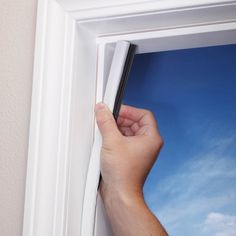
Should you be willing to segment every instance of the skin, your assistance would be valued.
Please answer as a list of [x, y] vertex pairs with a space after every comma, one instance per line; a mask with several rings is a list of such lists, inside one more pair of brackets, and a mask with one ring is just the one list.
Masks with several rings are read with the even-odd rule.
[[100, 187], [101, 195], [115, 236], [148, 236], [152, 235], [159, 236], [166, 236], [168, 235], [159, 221], [152, 213], [146, 205], [143, 194], [143, 186], [148, 174], [156, 160], [157, 156], [163, 145], [163, 141], [158, 130], [157, 124], [154, 117], [150, 111], [122, 105], [120, 114], [116, 123], [111, 112], [104, 103], [98, 103], [95, 108], [95, 112], [97, 124], [102, 136], [101, 163], [101, 171], [102, 179]]

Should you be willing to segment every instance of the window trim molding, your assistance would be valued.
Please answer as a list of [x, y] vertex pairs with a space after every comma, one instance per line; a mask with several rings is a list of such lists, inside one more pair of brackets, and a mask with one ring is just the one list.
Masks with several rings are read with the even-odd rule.
[[[115, 44], [119, 40], [127, 40], [139, 46], [138, 53], [143, 53], [177, 49], [236, 43], [236, 1], [203, 0], [181, 1], [172, 0], [158, 1], [122, 1], [119, 5], [117, 0], [103, 1], [99, 3], [87, 1], [61, 0], [39, 0], [36, 33], [32, 98], [30, 128], [26, 186], [23, 236], [45, 236], [80, 235], [84, 188], [86, 183], [86, 175], [93, 142], [94, 128], [94, 115], [93, 111], [95, 103], [102, 100], [105, 85]], [[105, 230], [107, 222], [99, 219], [100, 232]], [[96, 235], [100, 235], [98, 230]]]

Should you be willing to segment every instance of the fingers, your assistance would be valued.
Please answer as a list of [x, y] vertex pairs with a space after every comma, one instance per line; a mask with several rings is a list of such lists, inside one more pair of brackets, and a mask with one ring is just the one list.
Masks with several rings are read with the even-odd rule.
[[126, 126], [127, 127], [132, 125], [135, 121], [125, 118], [119, 115], [118, 119], [117, 120], [117, 124], [120, 126]]
[[139, 121], [142, 117], [144, 114], [144, 110], [133, 107], [126, 105], [122, 105], [120, 111], [119, 115], [124, 118], [134, 121]]
[[115, 121], [113, 117], [113, 115], [106, 105], [103, 103], [97, 103], [95, 107], [95, 113], [97, 124], [103, 138], [110, 138], [108, 137], [114, 138], [114, 136], [119, 135], [120, 135], [120, 133], [117, 126]]
[[129, 136], [137, 134], [140, 128], [140, 127], [137, 122], [135, 122], [131, 120], [122, 118], [123, 117], [118, 117], [117, 124], [119, 129], [122, 133], [123, 134], [126, 136], [127, 136], [127, 132]]
[[125, 105], [121, 105], [120, 115], [118, 119], [118, 124], [119, 128], [122, 132], [123, 135], [125, 129], [126, 131], [125, 134], [129, 134], [130, 137], [132, 132], [134, 136], [139, 135], [147, 135], [150, 137], [155, 137], [159, 139], [161, 139], [161, 137], [160, 132], [159, 132], [157, 123], [153, 114], [149, 110], [141, 109]]
[[96, 118], [98, 127], [101, 133], [103, 138], [113, 139], [118, 136], [122, 134], [125, 136], [146, 135], [150, 136], [154, 136], [157, 134], [160, 136], [155, 119], [153, 115], [150, 111], [142, 109], [135, 108], [130, 106], [123, 105], [121, 106], [120, 115], [118, 118], [118, 127], [110, 110], [108, 108], [104, 103], [100, 103], [96, 105], [95, 110]]
[[120, 116], [118, 119], [118, 124], [124, 126], [129, 126], [136, 122], [140, 125], [138, 126], [148, 125], [157, 128], [157, 124], [153, 115], [150, 111], [144, 109], [140, 109], [133, 107], [125, 105], [122, 105], [120, 111]]
[[119, 127], [119, 129], [124, 136], [134, 136], [135, 134], [130, 127]]

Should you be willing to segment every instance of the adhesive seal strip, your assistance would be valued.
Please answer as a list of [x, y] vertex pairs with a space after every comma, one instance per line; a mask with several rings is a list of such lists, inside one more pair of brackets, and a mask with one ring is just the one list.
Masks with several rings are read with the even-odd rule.
[[[125, 86], [127, 82], [130, 71], [135, 53], [136, 46], [125, 41], [117, 42], [114, 54], [108, 79], [105, 93], [104, 97], [104, 101], [113, 112], [115, 119], [117, 119], [121, 105], [122, 99], [124, 92]], [[97, 188], [99, 183], [100, 171], [100, 153], [102, 142], [102, 138], [97, 126], [95, 126], [94, 141], [90, 158], [88, 169], [84, 195], [82, 215], [81, 230], [81, 236], [93, 236], [95, 228], [95, 218], [97, 198]]]

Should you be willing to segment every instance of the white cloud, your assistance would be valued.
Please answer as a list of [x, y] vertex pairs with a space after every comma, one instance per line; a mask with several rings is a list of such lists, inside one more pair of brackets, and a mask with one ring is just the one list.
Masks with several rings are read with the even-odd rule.
[[235, 236], [236, 234], [236, 216], [234, 215], [230, 215], [219, 213], [213, 212], [208, 214], [204, 224], [204, 230], [206, 231], [210, 231], [214, 232], [214, 235], [217, 236]]

